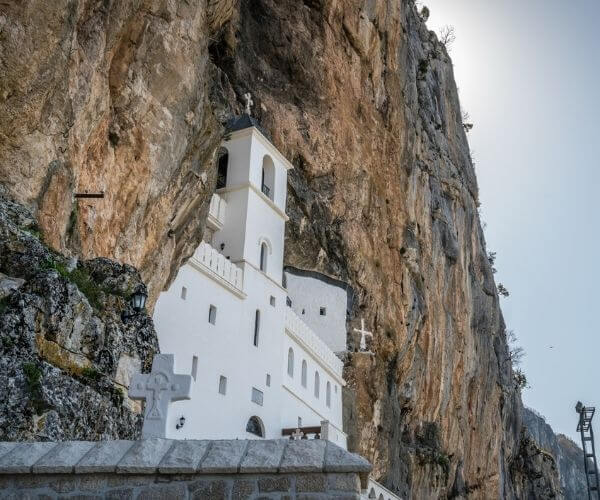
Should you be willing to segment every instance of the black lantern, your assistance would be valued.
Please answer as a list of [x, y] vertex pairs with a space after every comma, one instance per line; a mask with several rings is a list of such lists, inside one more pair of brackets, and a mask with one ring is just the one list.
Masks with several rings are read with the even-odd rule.
[[134, 310], [133, 314], [127, 314], [127, 312], [123, 311], [121, 316], [124, 323], [128, 319], [133, 317], [140, 313], [145, 307], [146, 300], [148, 296], [144, 286], [139, 286], [129, 298], [129, 306]]
[[146, 300], [148, 296], [144, 288], [140, 287], [130, 296], [130, 304], [134, 311], [138, 313], [143, 310], [145, 306]]

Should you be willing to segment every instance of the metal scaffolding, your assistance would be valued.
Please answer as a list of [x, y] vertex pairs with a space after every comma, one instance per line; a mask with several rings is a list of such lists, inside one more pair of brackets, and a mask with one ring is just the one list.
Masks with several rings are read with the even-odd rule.
[[595, 452], [594, 438], [592, 425], [592, 421], [595, 411], [595, 407], [586, 407], [579, 401], [576, 406], [576, 410], [579, 415], [579, 421], [577, 427], [577, 431], [581, 436], [582, 446], [584, 457], [584, 464], [588, 490], [588, 500], [600, 500], [600, 488], [598, 474], [597, 462]]

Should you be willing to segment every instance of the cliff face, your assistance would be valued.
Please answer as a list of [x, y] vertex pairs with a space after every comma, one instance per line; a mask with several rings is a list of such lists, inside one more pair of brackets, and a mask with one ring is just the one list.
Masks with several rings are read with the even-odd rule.
[[561, 489], [565, 499], [570, 500], [585, 498], [587, 494], [587, 484], [584, 471], [583, 452], [579, 446], [562, 434], [556, 435], [550, 426], [546, 423], [545, 419], [530, 409], [525, 408], [523, 414], [523, 423], [527, 433], [540, 449], [551, 454], [554, 458], [558, 468]]
[[[213, 171], [208, 169], [221, 132], [208, 100], [210, 76], [207, 47], [210, 37], [234, 2], [193, 0], [184, 2], [137, 0], [120, 1], [106, 0], [28, 0], [20, 2], [4, 2], [0, 7], [1, 52], [0, 117], [0, 181], [8, 187], [11, 197], [33, 208], [48, 243], [58, 250], [85, 257], [106, 256], [138, 267], [148, 282], [154, 298], [185, 257], [192, 253], [202, 234], [207, 200], [213, 187]], [[73, 193], [104, 193], [103, 199], [73, 201]]]
[[158, 350], [157, 338], [150, 318], [144, 312], [122, 321], [121, 311], [132, 313], [126, 306], [127, 297], [138, 287], [143, 287], [139, 274], [134, 268], [101, 258], [84, 261], [68, 259], [49, 249], [42, 240], [37, 223], [29, 211], [5, 199], [0, 191], [0, 392], [2, 399], [0, 406], [0, 441], [29, 440], [86, 440], [138, 438], [141, 428], [140, 406], [126, 397], [131, 374], [150, 367], [153, 353]]
[[[0, 6], [2, 80], [0, 113], [7, 118], [0, 125], [0, 180], [11, 197], [33, 209], [47, 242], [57, 250], [87, 258], [105, 255], [139, 267], [154, 299], [200, 240], [209, 197], [215, 184], [214, 156], [225, 119], [240, 111], [241, 96], [250, 91], [255, 104], [253, 111], [295, 168], [290, 174], [286, 264], [317, 270], [349, 282], [356, 293], [349, 332], [364, 318], [374, 336], [370, 348], [375, 354], [355, 353], [359, 339], [351, 334], [346, 362], [346, 426], [352, 447], [373, 461], [375, 478], [406, 498], [513, 497], [512, 465], [520, 450], [520, 398], [514, 384], [497, 293], [478, 216], [477, 186], [448, 53], [419, 17], [412, 1], [262, 0], [117, 1], [61, 0], [52, 3], [33, 0]], [[72, 193], [104, 191], [104, 199], [73, 202]]]
[[[375, 464], [374, 476], [392, 490], [417, 498], [471, 495], [483, 497], [512, 495], [507, 464], [518, 448], [520, 399], [514, 388], [496, 290], [477, 213], [477, 185], [463, 126], [452, 66], [445, 49], [418, 16], [412, 2], [360, 1], [334, 2], [245, 1], [210, 50], [238, 96], [251, 91], [260, 122], [271, 132], [275, 143], [296, 166], [291, 173], [288, 208], [290, 219], [286, 241], [286, 263], [302, 268], [315, 269], [349, 281], [357, 294], [350, 331], [364, 318], [374, 337], [371, 347], [375, 354], [349, 353], [346, 374], [350, 390], [346, 414], [350, 443]], [[349, 347], [353, 351], [359, 339], [350, 338]]]

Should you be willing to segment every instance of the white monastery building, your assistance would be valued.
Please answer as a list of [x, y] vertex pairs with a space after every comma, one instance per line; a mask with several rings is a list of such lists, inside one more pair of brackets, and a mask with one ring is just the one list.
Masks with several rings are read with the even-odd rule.
[[[186, 265], [182, 267], [168, 291], [161, 294], [155, 308], [154, 317], [161, 352], [174, 354], [176, 373], [192, 373], [191, 399], [172, 403], [167, 419], [167, 439], [274, 439], [299, 436], [298, 427], [310, 438], [317, 436], [346, 448], [342, 414], [343, 363], [335, 354], [346, 350], [346, 324], [349, 295], [344, 283], [312, 272], [283, 268], [287, 174], [292, 166], [267, 138], [255, 120], [246, 114], [232, 122], [220, 153], [216, 194], [212, 197], [204, 240]], [[368, 498], [398, 498], [373, 481], [369, 486]]]

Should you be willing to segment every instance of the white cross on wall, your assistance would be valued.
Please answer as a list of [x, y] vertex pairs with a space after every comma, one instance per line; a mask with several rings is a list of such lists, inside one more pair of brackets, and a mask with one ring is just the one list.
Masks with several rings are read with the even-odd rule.
[[255, 105], [254, 104], [253, 100], [251, 98], [251, 94], [249, 93], [247, 93], [243, 96], [246, 102], [245, 109], [245, 113], [250, 116], [251, 114], [251, 106]]
[[304, 435], [304, 433], [300, 430], [302, 429], [297, 428], [291, 435], [292, 439], [295, 440], [301, 440]]
[[192, 375], [186, 375], [174, 374], [174, 354], [156, 354], [153, 359], [152, 370], [150, 374], [137, 374], [132, 378], [129, 390], [129, 398], [146, 401], [144, 421], [142, 432], [142, 438], [160, 437], [165, 439], [168, 410], [168, 406], [172, 402], [191, 398], [191, 389]]
[[361, 318], [361, 328], [359, 329], [354, 328], [353, 330], [361, 334], [360, 347], [361, 351], [366, 351], [367, 347], [366, 342], [366, 336], [370, 336], [371, 337], [373, 336], [372, 332], [366, 331], [365, 328], [365, 322], [364, 318]]

